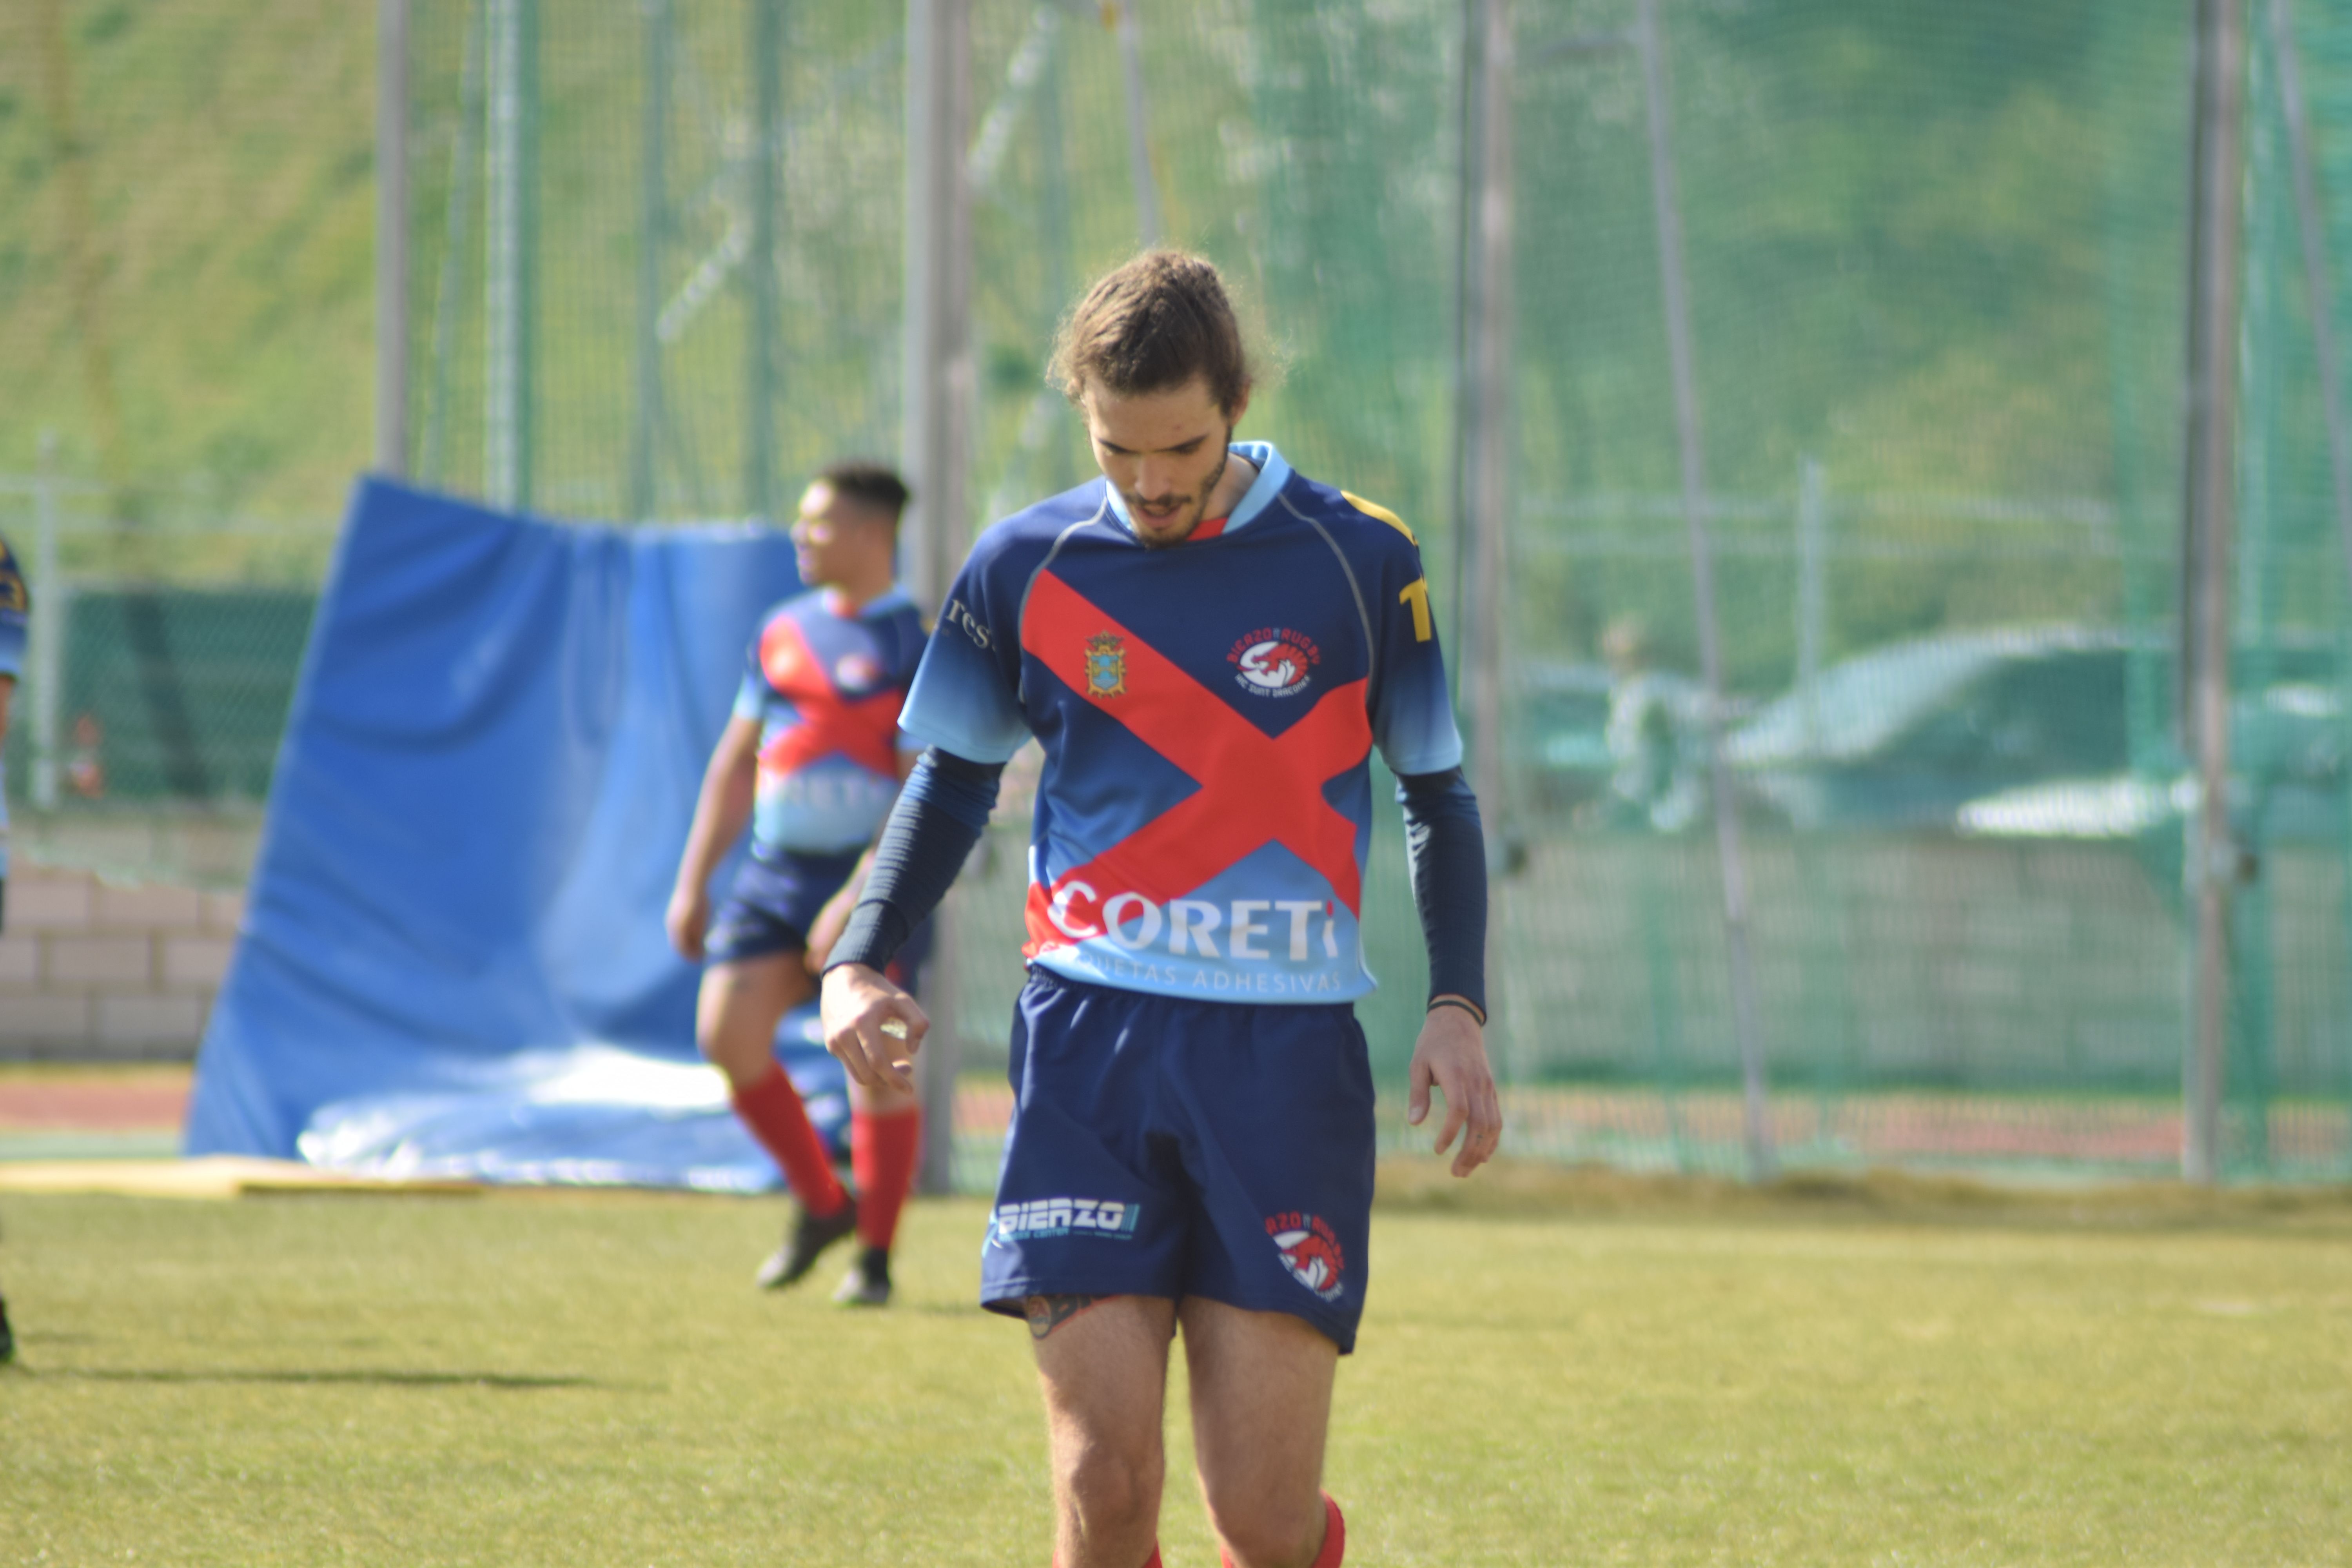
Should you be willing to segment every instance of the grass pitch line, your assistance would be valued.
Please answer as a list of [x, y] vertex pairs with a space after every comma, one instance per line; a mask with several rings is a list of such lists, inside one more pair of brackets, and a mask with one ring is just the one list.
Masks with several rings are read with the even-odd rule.
[[260, 1195], [392, 1194], [455, 1196], [476, 1196], [484, 1189], [478, 1184], [444, 1180], [400, 1180], [346, 1174], [296, 1162], [217, 1154], [188, 1160], [88, 1160], [0, 1163], [0, 1193], [85, 1194], [215, 1201]]

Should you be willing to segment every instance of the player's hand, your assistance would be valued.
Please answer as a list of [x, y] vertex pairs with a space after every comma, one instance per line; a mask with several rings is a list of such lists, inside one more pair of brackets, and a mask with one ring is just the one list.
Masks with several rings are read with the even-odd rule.
[[1483, 1030], [1474, 1014], [1450, 1005], [1433, 1008], [1427, 1015], [1410, 1064], [1407, 1122], [1420, 1127], [1429, 1113], [1433, 1084], [1444, 1100], [1445, 1113], [1434, 1142], [1434, 1152], [1444, 1155], [1459, 1134], [1465, 1134], [1451, 1166], [1454, 1176], [1465, 1177], [1495, 1154], [1501, 1131], [1499, 1100], [1484, 1046]]
[[675, 889], [665, 915], [666, 931], [674, 948], [689, 962], [701, 962], [705, 955], [705, 940], [710, 911], [708, 891], [700, 886], [688, 887], [683, 884]]
[[928, 1030], [929, 1019], [915, 999], [871, 967], [856, 963], [845, 963], [824, 973], [822, 984], [821, 1016], [826, 1049], [840, 1060], [850, 1078], [868, 1089], [891, 1088], [902, 1093], [912, 1093], [912, 1058]]

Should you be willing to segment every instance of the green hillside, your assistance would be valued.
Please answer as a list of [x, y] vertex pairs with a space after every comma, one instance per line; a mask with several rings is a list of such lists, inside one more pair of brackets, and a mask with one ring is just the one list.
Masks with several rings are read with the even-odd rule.
[[351, 478], [369, 458], [372, 396], [373, 6], [311, 0], [13, 0], [0, 7], [0, 475], [32, 471], [42, 429], [57, 430], [65, 470], [105, 484], [134, 515], [254, 518], [298, 524], [333, 519]]
[[[1833, 499], [1825, 650], [1832, 654], [1936, 626], [2026, 619], [2162, 620], [2176, 497], [2187, 28], [2148, 26], [2132, 4], [1771, 2], [1669, 7], [1681, 182], [1711, 489], [1727, 499], [1725, 616], [1735, 683], [1776, 687], [1794, 657], [1792, 521], [1800, 474], [1818, 463]], [[371, 453], [373, 7], [314, 0], [7, 0], [0, 24], [0, 477], [31, 469], [43, 428], [59, 431], [67, 471], [104, 484], [121, 516], [323, 524]], [[746, 392], [752, 80], [743, 5], [674, 5], [653, 297], [662, 307], [661, 387], [648, 399], [638, 374], [648, 12], [604, 0], [542, 8], [533, 502], [574, 516], [632, 516], [635, 475], [650, 471], [648, 516], [713, 516], [768, 509], [824, 457], [896, 444], [901, 166], [895, 7], [785, 5], [778, 59], [775, 379], [766, 402]], [[1440, 592], [1451, 592], [1455, 5], [1286, 1], [1189, 7], [1145, 6], [1150, 141], [1169, 235], [1223, 264], [1290, 377], [1256, 399], [1247, 432], [1402, 511], [1430, 538]], [[1560, 47], [1632, 15], [1622, 0], [1525, 0], [1517, 103], [1517, 647], [1544, 657], [1583, 657], [1611, 616], [1646, 616], [1670, 659], [1691, 660], [1690, 592], [1670, 527], [1678, 478], [1640, 68], [1631, 53]], [[1011, 504], [1084, 471], [1074, 426], [1038, 394], [1049, 324], [1079, 280], [1124, 255], [1136, 233], [1123, 72], [1115, 36], [1079, 12], [992, 0], [973, 6], [975, 142], [996, 148], [974, 202], [974, 505]], [[481, 487], [486, 343], [478, 7], [465, 0], [415, 0], [412, 221], [416, 471], [459, 491]], [[316, 563], [316, 533], [295, 545], [202, 544], [210, 575], [298, 574]]]

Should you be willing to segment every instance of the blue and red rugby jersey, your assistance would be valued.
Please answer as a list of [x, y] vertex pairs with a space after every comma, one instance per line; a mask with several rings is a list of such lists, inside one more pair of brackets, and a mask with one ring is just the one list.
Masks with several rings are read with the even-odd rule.
[[754, 854], [839, 852], [865, 846], [886, 820], [898, 790], [898, 717], [925, 645], [925, 629], [916, 606], [902, 590], [895, 588], [853, 612], [831, 589], [808, 590], [771, 610], [751, 645], [732, 713], [761, 723], [752, 839]]
[[[29, 597], [22, 572], [5, 540], [0, 538], [0, 677], [16, 678], [22, 676], [26, 647]], [[8, 832], [6, 805], [5, 749], [0, 749], [0, 879], [5, 879], [8, 869]], [[0, 731], [0, 742], [5, 742], [5, 731]]]
[[1213, 520], [1175, 548], [1146, 549], [1114, 488], [1098, 479], [990, 527], [954, 583], [900, 721], [915, 741], [979, 763], [1004, 763], [1034, 733], [1046, 756], [1034, 809], [1024, 952], [1031, 963], [1070, 978], [1163, 994], [1298, 1004], [1353, 1000], [1374, 987], [1360, 953], [1361, 891], [1372, 823], [1369, 759], [1373, 745], [1401, 774], [1450, 770], [1462, 760], [1417, 544], [1402, 522], [1376, 506], [1296, 474], [1270, 444], [1238, 443], [1232, 449], [1259, 468], [1259, 478], [1221, 526]]

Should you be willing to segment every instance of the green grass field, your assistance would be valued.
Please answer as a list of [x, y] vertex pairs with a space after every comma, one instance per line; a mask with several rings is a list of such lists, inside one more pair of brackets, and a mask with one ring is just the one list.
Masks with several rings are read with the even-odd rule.
[[[1390, 1168], [1374, 1237], [1372, 1302], [1360, 1352], [1342, 1368], [1328, 1482], [1350, 1512], [1350, 1563], [2326, 1563], [2352, 1556], [2352, 1200], [2094, 1194], [2007, 1196], [1913, 1185], [1788, 1188], [1777, 1194], [1506, 1171], [1470, 1199], [1415, 1168]], [[760, 1297], [747, 1282], [781, 1220], [781, 1204], [655, 1194], [508, 1194], [478, 1198], [284, 1196], [221, 1204], [56, 1196], [0, 1198], [0, 1267], [21, 1339], [18, 1365], [0, 1374], [0, 1562], [11, 1563], [1038, 1564], [1047, 1560], [1048, 1502], [1025, 1333], [971, 1306], [982, 1206], [968, 1198], [917, 1205], [904, 1244], [898, 1306], [846, 1315], [813, 1292]], [[1171, 1567], [1215, 1562], [1186, 1467], [1175, 1465], [1162, 1531]]]

